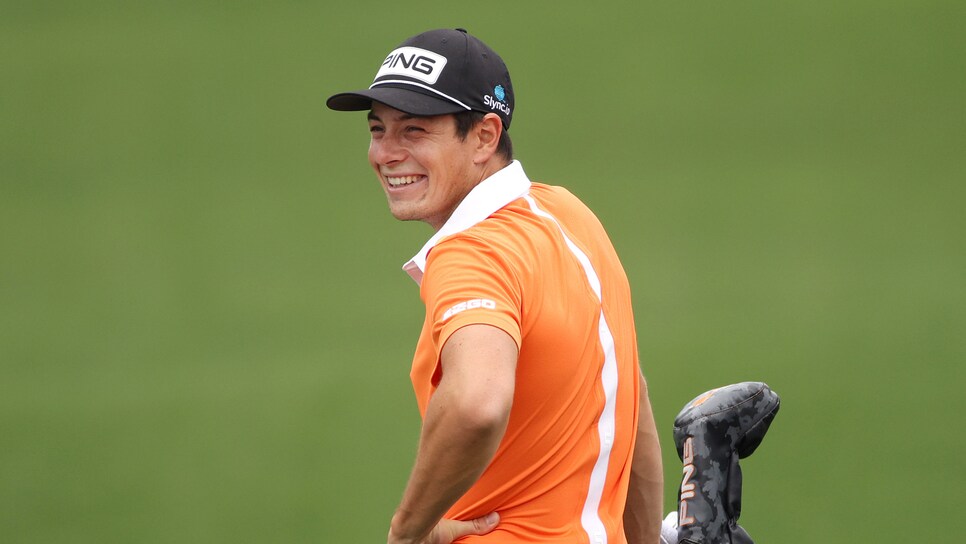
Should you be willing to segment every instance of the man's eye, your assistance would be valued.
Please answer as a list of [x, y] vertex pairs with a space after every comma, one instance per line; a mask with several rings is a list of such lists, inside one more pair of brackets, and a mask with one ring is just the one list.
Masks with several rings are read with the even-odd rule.
[[406, 128], [407, 132], [423, 132], [425, 131], [422, 127], [414, 126], [410, 126]]
[[369, 127], [369, 129], [371, 133], [375, 133], [379, 132], [380, 133], [384, 131], [383, 127], [376, 125], [374, 125]]

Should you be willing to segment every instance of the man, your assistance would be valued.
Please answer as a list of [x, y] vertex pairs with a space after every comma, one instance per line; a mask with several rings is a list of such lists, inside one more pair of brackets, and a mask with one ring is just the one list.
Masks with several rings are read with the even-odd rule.
[[369, 112], [370, 160], [396, 219], [426, 221], [436, 233], [404, 268], [418, 284], [427, 313], [410, 372], [423, 422], [415, 466], [390, 524], [388, 543], [579, 543], [657, 543], [661, 522], [663, 481], [659, 445], [643, 376], [639, 369], [629, 285], [617, 256], [599, 221], [577, 198], [562, 188], [531, 182], [513, 156], [508, 131], [516, 102], [508, 71], [499, 55], [463, 29], [429, 31], [410, 38], [386, 57], [369, 89], [333, 95], [326, 103], [332, 110]]

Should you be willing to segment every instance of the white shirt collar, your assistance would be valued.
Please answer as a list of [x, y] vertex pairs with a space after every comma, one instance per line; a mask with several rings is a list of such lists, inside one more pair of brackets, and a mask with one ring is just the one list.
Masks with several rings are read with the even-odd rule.
[[402, 267], [417, 284], [421, 283], [429, 251], [443, 238], [460, 232], [477, 224], [508, 204], [529, 193], [531, 183], [518, 160], [514, 160], [507, 166], [483, 180], [468, 193], [441, 228], [431, 237], [417, 254]]

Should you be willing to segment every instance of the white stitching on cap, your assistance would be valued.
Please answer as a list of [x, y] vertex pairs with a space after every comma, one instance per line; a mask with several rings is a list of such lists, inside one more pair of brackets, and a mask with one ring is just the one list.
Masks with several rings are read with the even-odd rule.
[[369, 90], [377, 86], [393, 83], [410, 85], [422, 88], [428, 90], [441, 96], [446, 99], [451, 101], [459, 105], [467, 110], [473, 109], [455, 98], [454, 98], [431, 87], [410, 81], [402, 80], [381, 80], [370, 85]]

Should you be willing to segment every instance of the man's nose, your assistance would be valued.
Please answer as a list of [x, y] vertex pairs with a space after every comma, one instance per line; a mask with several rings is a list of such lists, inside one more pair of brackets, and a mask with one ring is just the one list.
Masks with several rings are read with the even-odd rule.
[[371, 141], [372, 159], [379, 164], [391, 164], [402, 161], [405, 157], [406, 153], [404, 149], [396, 138], [386, 133], [381, 139]]

